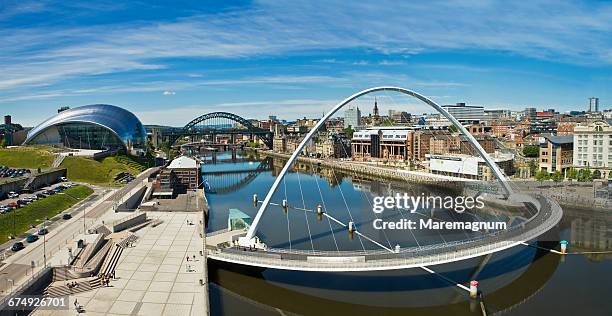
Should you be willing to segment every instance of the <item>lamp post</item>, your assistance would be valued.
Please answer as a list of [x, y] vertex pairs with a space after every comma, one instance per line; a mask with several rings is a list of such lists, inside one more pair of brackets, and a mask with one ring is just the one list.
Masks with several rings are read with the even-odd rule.
[[47, 218], [43, 223], [43, 233], [44, 231], [43, 238], [43, 255], [44, 265], [45, 269], [47, 267], [46, 254], [46, 244], [47, 224]]

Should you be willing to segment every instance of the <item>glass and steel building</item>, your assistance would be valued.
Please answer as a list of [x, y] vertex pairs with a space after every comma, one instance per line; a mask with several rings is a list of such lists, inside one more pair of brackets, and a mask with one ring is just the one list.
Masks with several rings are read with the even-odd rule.
[[145, 148], [146, 138], [146, 132], [140, 120], [132, 113], [122, 108], [113, 105], [101, 104], [93, 104], [79, 107], [63, 111], [43, 122], [29, 131], [24, 145], [42, 144], [79, 149], [107, 150], [112, 149], [125, 149], [131, 152], [136, 152]]

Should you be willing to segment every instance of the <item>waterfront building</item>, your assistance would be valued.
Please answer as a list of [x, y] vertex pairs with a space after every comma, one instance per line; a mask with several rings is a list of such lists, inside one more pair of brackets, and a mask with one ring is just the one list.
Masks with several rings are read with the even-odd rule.
[[484, 116], [484, 106], [469, 106], [464, 103], [458, 103], [454, 105], [441, 105], [447, 111], [461, 123], [464, 124], [469, 124], [478, 123], [483, 120]]
[[573, 136], [569, 135], [565, 136], [543, 135], [540, 140], [539, 157], [539, 169], [551, 173], [558, 171], [560, 172], [565, 176], [567, 171], [572, 167], [573, 161]]
[[430, 138], [429, 153], [431, 154], [435, 154], [439, 155], [451, 153], [458, 153], [460, 145], [460, 140], [459, 136], [452, 135], [448, 134], [444, 134], [438, 135]]
[[380, 127], [378, 128], [371, 128], [361, 131], [355, 132], [351, 141], [351, 145], [352, 157], [357, 160], [368, 160], [372, 158], [379, 158], [400, 161], [405, 161], [413, 158], [413, 150], [415, 130], [408, 127]]
[[[488, 181], [496, 179], [492, 172], [482, 157], [460, 154], [451, 154], [441, 155], [427, 154], [425, 164], [429, 173], [436, 174], [484, 181]], [[490, 156], [493, 160], [508, 177], [514, 174], [514, 156], [511, 154], [504, 154], [500, 152], [496, 152]]]
[[177, 182], [184, 186], [187, 189], [197, 189], [199, 184], [200, 172], [199, 163], [194, 159], [190, 157], [186, 156], [181, 156], [176, 158], [170, 163], [166, 169], [173, 172], [176, 176]]
[[599, 169], [603, 177], [607, 178], [612, 168], [612, 126], [603, 120], [598, 120], [587, 124], [575, 126], [573, 140], [573, 156], [574, 166], [579, 169], [586, 168], [595, 169]]
[[30, 145], [41, 144], [79, 149], [109, 150], [118, 149], [124, 149], [134, 154], [143, 152], [146, 140], [146, 132], [140, 120], [132, 113], [122, 108], [116, 106], [103, 104], [93, 104], [65, 110], [46, 120], [28, 132], [24, 145]]
[[[496, 148], [496, 144], [495, 140], [491, 137], [487, 135], [474, 135], [474, 137], [481, 146], [487, 153], [494, 153]], [[469, 142], [465, 136], [461, 135], [460, 137], [459, 152], [462, 154], [470, 155], [474, 156], [478, 156], [478, 152], [475, 149], [473, 145]]]
[[361, 118], [361, 114], [360, 110], [357, 106], [356, 108], [349, 108], [345, 110], [344, 115], [344, 128], [348, 128], [350, 127], [354, 129], [356, 129], [360, 126]]

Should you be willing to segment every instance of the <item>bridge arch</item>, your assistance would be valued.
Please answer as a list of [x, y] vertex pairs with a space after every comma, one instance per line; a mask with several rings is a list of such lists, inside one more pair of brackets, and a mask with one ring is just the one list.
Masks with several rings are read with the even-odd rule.
[[[202, 115], [194, 119], [188, 123], [180, 130], [179, 134], [175, 136], [172, 142], [173, 144], [180, 136], [198, 135], [197, 125], [203, 122], [214, 119], [227, 119], [238, 123], [246, 128], [246, 132], [254, 135], [261, 139], [269, 148], [272, 148], [272, 134], [268, 131], [254, 126], [251, 122], [244, 118], [235, 114], [227, 112], [222, 112], [213, 112]], [[223, 133], [223, 131], [219, 131], [219, 135]]]
[[374, 92], [383, 91], [392, 91], [401, 93], [413, 97], [434, 108], [454, 125], [469, 141], [491, 170], [506, 192], [507, 198], [514, 193], [502, 171], [477, 141], [458, 120], [439, 105], [428, 98], [418, 93], [408, 89], [392, 86], [380, 86], [363, 90], [352, 95], [342, 101], [336, 105], [327, 113], [317, 123], [309, 132], [298, 146], [284, 166], [271, 187], [261, 205], [245, 237], [242, 237], [241, 243], [248, 244], [252, 242], [259, 223], [273, 195], [281, 181], [306, 145], [325, 123], [330, 118], [339, 110], [347, 104], [360, 97]]

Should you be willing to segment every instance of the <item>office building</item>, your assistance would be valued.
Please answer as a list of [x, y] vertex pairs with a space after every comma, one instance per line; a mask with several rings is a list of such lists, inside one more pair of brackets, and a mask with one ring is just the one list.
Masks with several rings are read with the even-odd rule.
[[541, 139], [539, 149], [539, 169], [551, 173], [558, 171], [562, 173], [565, 177], [567, 171], [572, 167], [573, 161], [573, 136], [569, 135], [564, 136], [544, 135]]
[[360, 125], [361, 117], [361, 113], [358, 107], [354, 108], [349, 108], [345, 110], [344, 115], [344, 128], [346, 128], [350, 127], [354, 129], [357, 129]]
[[464, 103], [458, 103], [455, 105], [443, 105], [442, 107], [447, 111], [461, 123], [464, 124], [471, 124], [478, 123], [483, 120], [485, 114], [484, 107], [480, 106], [469, 106]]
[[599, 112], [599, 98], [595, 97], [590, 97], [589, 100], [589, 105], [588, 112]]

